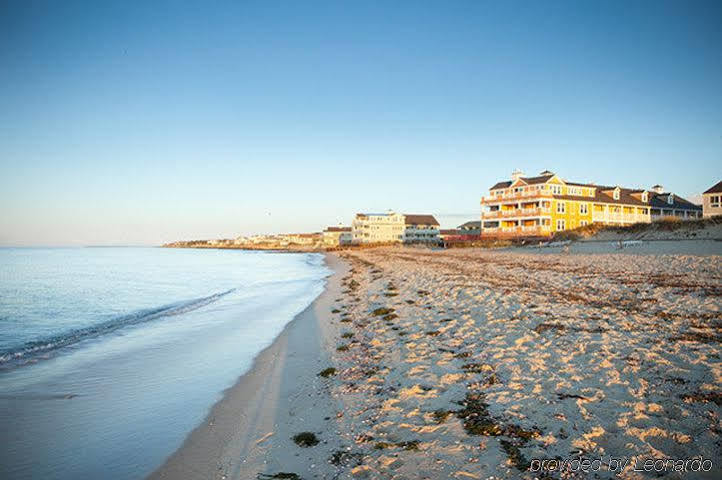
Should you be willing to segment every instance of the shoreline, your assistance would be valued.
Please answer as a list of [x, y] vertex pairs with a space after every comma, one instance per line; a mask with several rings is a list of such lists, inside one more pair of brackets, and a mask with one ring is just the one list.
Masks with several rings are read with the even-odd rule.
[[[275, 468], [284, 471], [297, 471], [300, 467], [291, 461], [283, 465], [274, 465], [265, 458], [270, 449], [285, 449], [291, 442], [290, 437], [303, 427], [311, 431], [325, 418], [312, 418], [314, 411], [318, 417], [328, 409], [304, 404], [308, 398], [319, 396], [308, 394], [312, 390], [316, 393], [325, 389], [325, 385], [317, 373], [327, 367], [328, 361], [324, 354], [331, 335], [322, 321], [330, 316], [331, 305], [340, 292], [340, 280], [348, 266], [335, 255], [325, 254], [326, 266], [332, 270], [323, 292], [305, 309], [290, 321], [276, 338], [254, 358], [251, 368], [237, 379], [235, 384], [224, 391], [220, 400], [215, 403], [201, 424], [188, 434], [181, 446], [146, 478], [150, 480], [165, 479], [255, 478], [259, 474]], [[325, 395], [329, 408], [333, 408], [329, 394]], [[295, 410], [308, 416], [296, 417]]]

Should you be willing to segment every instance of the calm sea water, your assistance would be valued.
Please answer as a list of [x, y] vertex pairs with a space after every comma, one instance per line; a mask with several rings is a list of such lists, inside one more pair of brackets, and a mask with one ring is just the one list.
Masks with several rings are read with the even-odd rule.
[[140, 479], [158, 467], [182, 442], [229, 386], [250, 367], [253, 357], [273, 340], [288, 322], [319, 295], [329, 272], [319, 254], [281, 254], [227, 250], [196, 250], [144, 248], [100, 248], [34, 249], [0, 249], [0, 454], [0, 479], [50, 478], [55, 479], [99, 478], [110, 479]]

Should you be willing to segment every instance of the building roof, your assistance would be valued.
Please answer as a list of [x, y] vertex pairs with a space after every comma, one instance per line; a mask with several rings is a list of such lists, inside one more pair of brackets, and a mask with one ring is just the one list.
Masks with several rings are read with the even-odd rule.
[[713, 193], [722, 193], [722, 181], [721, 181], [716, 184], [704, 192], [704, 194]]
[[439, 231], [441, 235], [457, 235], [461, 233], [456, 229], [443, 229]]
[[[553, 195], [555, 199], [584, 201], [586, 199], [591, 202], [612, 204], [644, 206], [693, 210], [698, 211], [700, 207], [680, 197], [675, 195], [672, 204], [667, 204], [667, 193], [658, 194], [648, 190], [650, 202], [645, 202], [631, 194], [639, 194], [647, 190], [637, 188], [633, 189], [616, 186], [609, 186], [584, 183], [570, 182], [563, 180], [566, 185], [594, 188], [595, 197], [589, 197], [573, 195]], [[555, 175], [545, 170], [543, 175], [532, 177], [520, 177], [524, 182], [529, 185], [547, 182]], [[513, 184], [510, 180], [496, 183], [490, 190], [508, 188]], [[722, 181], [704, 193], [722, 192]], [[611, 193], [618, 187], [620, 194], [617, 201]]]
[[324, 232], [351, 232], [353, 228], [349, 227], [327, 227]]
[[[691, 202], [683, 198], [668, 192], [657, 194], [653, 193], [650, 198], [649, 205], [654, 208], [674, 209], [681, 210], [702, 211], [702, 207]], [[669, 195], [673, 195], [673, 203], [669, 205], [668, 200]]]
[[469, 221], [457, 227], [459, 229], [480, 229], [481, 225], [481, 221]]
[[497, 183], [491, 187], [490, 186], [490, 190], [494, 190], [502, 188], [508, 188], [511, 184], [513, 182], [509, 181], [503, 181]]
[[521, 178], [524, 182], [530, 185], [535, 184], [545, 183], [549, 180], [555, 175], [553, 174], [550, 174], [546, 175], [542, 175], [534, 177], [529, 177]]
[[405, 224], [426, 225], [439, 225], [439, 224], [433, 215], [421, 214], [404, 214], [405, 218]]

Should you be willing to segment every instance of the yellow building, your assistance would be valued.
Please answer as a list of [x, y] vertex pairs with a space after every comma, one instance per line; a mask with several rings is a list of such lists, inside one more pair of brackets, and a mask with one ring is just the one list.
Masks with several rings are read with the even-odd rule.
[[572, 229], [592, 223], [619, 225], [650, 222], [650, 192], [640, 189], [630, 189], [617, 186], [605, 186], [577, 183], [564, 181], [552, 172], [544, 171], [539, 176], [525, 177], [519, 172], [513, 172], [511, 180], [499, 182], [490, 188], [489, 196], [482, 198], [481, 234], [486, 235], [520, 237], [535, 237], [548, 236], [557, 231]]

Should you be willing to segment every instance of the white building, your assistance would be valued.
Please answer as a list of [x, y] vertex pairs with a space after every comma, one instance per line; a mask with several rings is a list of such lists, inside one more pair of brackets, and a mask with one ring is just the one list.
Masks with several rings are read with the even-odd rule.
[[351, 227], [338, 226], [336, 227], [327, 227], [323, 232], [323, 242], [325, 246], [333, 247], [337, 246], [350, 245], [353, 239]]
[[358, 213], [352, 223], [352, 243], [359, 244], [404, 243], [424, 243], [435, 244], [439, 242], [439, 224], [432, 215], [402, 214], [391, 211], [386, 213]]

